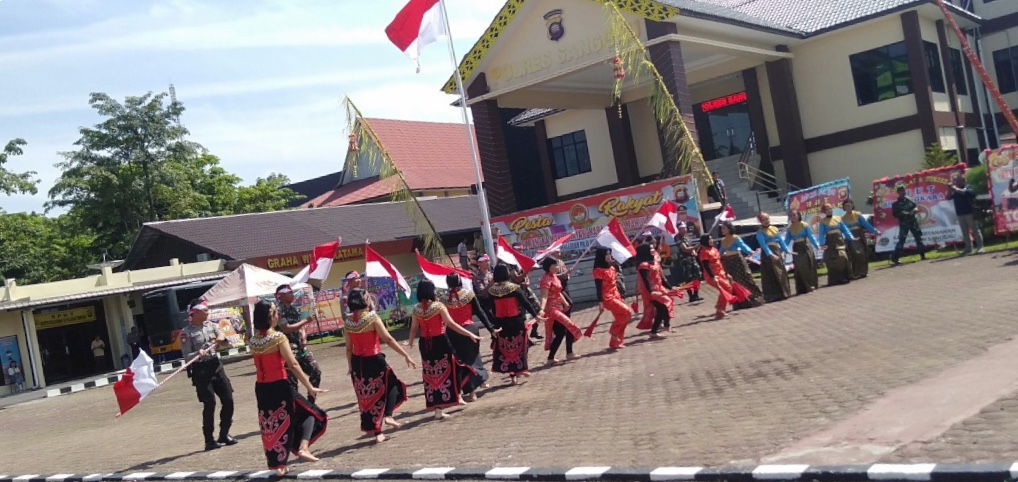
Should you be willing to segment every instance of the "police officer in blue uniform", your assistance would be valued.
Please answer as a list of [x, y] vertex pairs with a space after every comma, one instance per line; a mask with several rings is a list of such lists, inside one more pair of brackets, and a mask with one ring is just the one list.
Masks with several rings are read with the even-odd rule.
[[[234, 411], [233, 390], [216, 349], [229, 345], [228, 341], [215, 324], [208, 321], [209, 306], [202, 300], [197, 299], [191, 302], [189, 309], [189, 322], [181, 331], [179, 335], [180, 346], [185, 359], [189, 361], [197, 356], [199, 360], [193, 363], [188, 369], [188, 374], [195, 388], [199, 400], [203, 405], [203, 431], [206, 451], [217, 449], [224, 445], [235, 445], [238, 441], [229, 435]], [[218, 439], [214, 438], [214, 416], [217, 396], [222, 406], [220, 413], [220, 430]]]

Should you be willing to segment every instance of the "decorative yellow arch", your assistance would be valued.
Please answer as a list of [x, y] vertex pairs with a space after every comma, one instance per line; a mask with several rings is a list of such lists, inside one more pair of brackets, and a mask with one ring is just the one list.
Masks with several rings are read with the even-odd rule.
[[[490, 50], [523, 7], [527, 0], [508, 0], [483, 35], [475, 44], [459, 64], [459, 72], [466, 83]], [[649, 20], [658, 21], [664, 21], [678, 16], [680, 12], [678, 8], [662, 4], [652, 0], [610, 0], [619, 10], [635, 14]], [[455, 77], [453, 74], [441, 90], [450, 94], [455, 94], [457, 89]], [[602, 6], [606, 0], [589, 0]]]

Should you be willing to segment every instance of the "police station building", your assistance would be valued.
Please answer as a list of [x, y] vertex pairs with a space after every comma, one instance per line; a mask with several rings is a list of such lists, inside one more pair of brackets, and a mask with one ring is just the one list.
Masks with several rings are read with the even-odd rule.
[[[999, 108], [990, 104], [977, 74], [962, 53], [958, 38], [933, 0], [628, 0], [615, 2], [640, 36], [713, 171], [732, 173], [741, 160], [760, 176], [771, 177], [782, 189], [795, 189], [849, 176], [856, 197], [865, 197], [874, 179], [918, 170], [927, 147], [937, 142], [967, 162], [977, 162], [979, 150], [997, 143]], [[622, 96], [622, 109], [612, 105], [614, 47], [600, 0], [509, 0], [459, 66], [468, 89], [491, 210], [495, 216], [652, 180], [663, 168], [663, 155], [657, 125], [649, 103], [650, 85], [628, 82]], [[1011, 0], [949, 0], [949, 9], [1012, 106], [1018, 103], [1018, 49], [1010, 49], [1008, 39], [1018, 40], [1018, 2]], [[443, 89], [454, 94], [456, 84], [450, 80]]]

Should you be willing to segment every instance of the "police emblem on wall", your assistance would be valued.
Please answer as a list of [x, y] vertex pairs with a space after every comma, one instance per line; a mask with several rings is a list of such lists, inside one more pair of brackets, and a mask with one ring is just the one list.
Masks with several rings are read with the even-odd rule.
[[553, 41], [559, 41], [564, 35], [564, 29], [562, 17], [562, 10], [558, 9], [549, 12], [544, 15], [546, 22], [549, 39]]

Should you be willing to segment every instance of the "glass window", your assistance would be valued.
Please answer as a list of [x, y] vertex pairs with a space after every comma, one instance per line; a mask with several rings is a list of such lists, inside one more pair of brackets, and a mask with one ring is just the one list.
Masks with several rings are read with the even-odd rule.
[[926, 63], [932, 91], [940, 93], [946, 93], [945, 83], [942, 68], [941, 57], [937, 45], [931, 42], [924, 41], [924, 51], [926, 58]]
[[908, 63], [907, 51], [903, 42], [899, 42], [872, 50], [850, 55], [850, 61], [857, 97], [857, 101], [860, 106], [911, 94], [913, 89]]
[[1011, 93], [1016, 91], [1016, 79], [1015, 69], [1018, 68], [1018, 48], [1007, 48], [993, 52], [993, 58], [999, 90], [1004, 94]]
[[967, 77], [965, 65], [961, 51], [950, 47], [949, 54], [951, 62], [951, 66], [958, 94], [961, 95], [968, 95]]
[[555, 179], [561, 179], [589, 172], [592, 170], [585, 133], [585, 131], [578, 131], [549, 139], [550, 151], [553, 163]]

